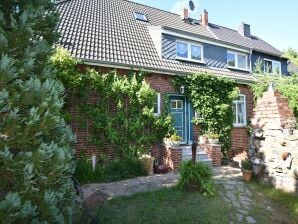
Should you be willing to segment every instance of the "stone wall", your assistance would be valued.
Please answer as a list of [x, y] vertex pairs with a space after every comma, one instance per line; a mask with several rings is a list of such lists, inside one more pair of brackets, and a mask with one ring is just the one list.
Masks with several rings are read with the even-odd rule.
[[267, 182], [269, 182], [277, 188], [292, 192], [298, 192], [298, 130], [294, 130], [295, 126], [295, 118], [292, 111], [289, 107], [287, 99], [279, 94], [277, 91], [268, 91], [263, 94], [263, 96], [257, 103], [253, 113], [252, 121], [253, 131], [250, 140], [249, 156], [255, 164], [255, 167], [259, 166], [263, 168], [260, 174], [260, 178]]

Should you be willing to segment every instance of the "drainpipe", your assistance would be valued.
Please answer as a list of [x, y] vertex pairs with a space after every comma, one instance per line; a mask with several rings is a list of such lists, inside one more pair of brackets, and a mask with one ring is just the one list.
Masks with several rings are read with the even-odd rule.
[[252, 69], [252, 49], [250, 49], [250, 53], [249, 57], [250, 63], [249, 61], [250, 65], [250, 72], [252, 73], [253, 72]]

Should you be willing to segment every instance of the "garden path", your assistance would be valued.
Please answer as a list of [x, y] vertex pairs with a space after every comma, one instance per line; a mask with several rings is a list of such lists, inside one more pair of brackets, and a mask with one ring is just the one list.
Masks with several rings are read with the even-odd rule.
[[[221, 167], [214, 168], [214, 175], [215, 184], [219, 186], [219, 193], [223, 199], [231, 206], [231, 223], [256, 223], [255, 219], [252, 214], [254, 202], [251, 195], [254, 194], [254, 187], [243, 182], [241, 172], [239, 168], [235, 168], [228, 166], [223, 166]], [[85, 205], [91, 208], [94, 207], [103, 201], [118, 196], [129, 195], [140, 192], [155, 190], [161, 188], [174, 186], [177, 182], [179, 174], [171, 173], [160, 175], [156, 174], [151, 176], [134, 178], [134, 179], [125, 180], [118, 182], [111, 183], [89, 184], [82, 186], [85, 200]], [[274, 210], [267, 204], [264, 209], [270, 211]]]

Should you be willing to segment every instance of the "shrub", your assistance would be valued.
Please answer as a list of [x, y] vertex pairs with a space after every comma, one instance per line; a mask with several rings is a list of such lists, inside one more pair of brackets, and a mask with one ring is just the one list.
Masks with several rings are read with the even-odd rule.
[[141, 163], [138, 159], [131, 158], [128, 158], [124, 159], [117, 159], [112, 161], [106, 166], [105, 167], [105, 181], [109, 182], [110, 181], [117, 181], [125, 179], [127, 179], [139, 176], [145, 176], [147, 173], [145, 169]]
[[118, 159], [111, 161], [106, 165], [97, 164], [94, 172], [90, 162], [88, 162], [86, 158], [81, 158], [77, 160], [77, 164], [75, 172], [75, 176], [79, 181], [81, 185], [89, 183], [110, 182], [137, 177], [138, 176], [146, 176], [146, 171], [139, 160], [130, 158], [122, 159]]
[[192, 161], [186, 161], [188, 162], [183, 161], [181, 165], [179, 170], [180, 172], [180, 176], [178, 184], [178, 188], [182, 190], [187, 190], [189, 191], [196, 190], [200, 191], [203, 195], [208, 196], [214, 195], [215, 191], [214, 185], [212, 179], [212, 172], [209, 166], [205, 164], [199, 162], [195, 164], [192, 163]]
[[82, 158], [77, 160], [75, 172], [75, 176], [79, 181], [81, 185], [89, 183], [95, 183], [104, 181], [104, 170], [102, 166], [96, 165], [95, 171], [93, 171], [92, 164], [89, 162], [88, 162], [86, 158]]
[[175, 134], [170, 136], [170, 140], [175, 141], [181, 141], [182, 139], [182, 137], [177, 135], [178, 134]]

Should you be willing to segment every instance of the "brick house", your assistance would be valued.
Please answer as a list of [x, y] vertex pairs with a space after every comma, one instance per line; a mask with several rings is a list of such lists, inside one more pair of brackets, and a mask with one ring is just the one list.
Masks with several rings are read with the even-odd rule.
[[[220, 77], [225, 77], [235, 80], [239, 85], [241, 93], [238, 99], [233, 102], [234, 117], [234, 127], [232, 131], [232, 144], [233, 154], [244, 152], [248, 146], [248, 138], [246, 130], [247, 123], [252, 113], [253, 105], [253, 99], [249, 84], [255, 81], [252, 75], [255, 63], [259, 58], [262, 62], [264, 71], [271, 73], [275, 71], [282, 75], [287, 75], [287, 60], [281, 56], [281, 52], [256, 36], [252, 35], [250, 25], [243, 23], [235, 30], [208, 22], [208, 13], [205, 9], [202, 14], [190, 19], [188, 9], [183, 9], [182, 16], [169, 12], [125, 0], [66, 0], [57, 2], [57, 9], [60, 14], [60, 22], [57, 28], [61, 35], [60, 44], [75, 57], [81, 60], [85, 66], [95, 66], [98, 70], [105, 71], [112, 69], [117, 69], [122, 73], [126, 73], [132, 69], [137, 70], [141, 69], [150, 73], [146, 80], [157, 93], [155, 113], [160, 113], [164, 103], [162, 99], [166, 96], [170, 102], [170, 109], [175, 119], [175, 127], [178, 133], [183, 139], [184, 145], [189, 145], [198, 138], [198, 128], [193, 126], [191, 121], [194, 114], [191, 104], [180, 91], [172, 86], [172, 81], [176, 75], [181, 75], [204, 72], [209, 72]], [[88, 131], [81, 132], [77, 124], [73, 123], [72, 127], [77, 136], [77, 149], [82, 148], [85, 144]]]

